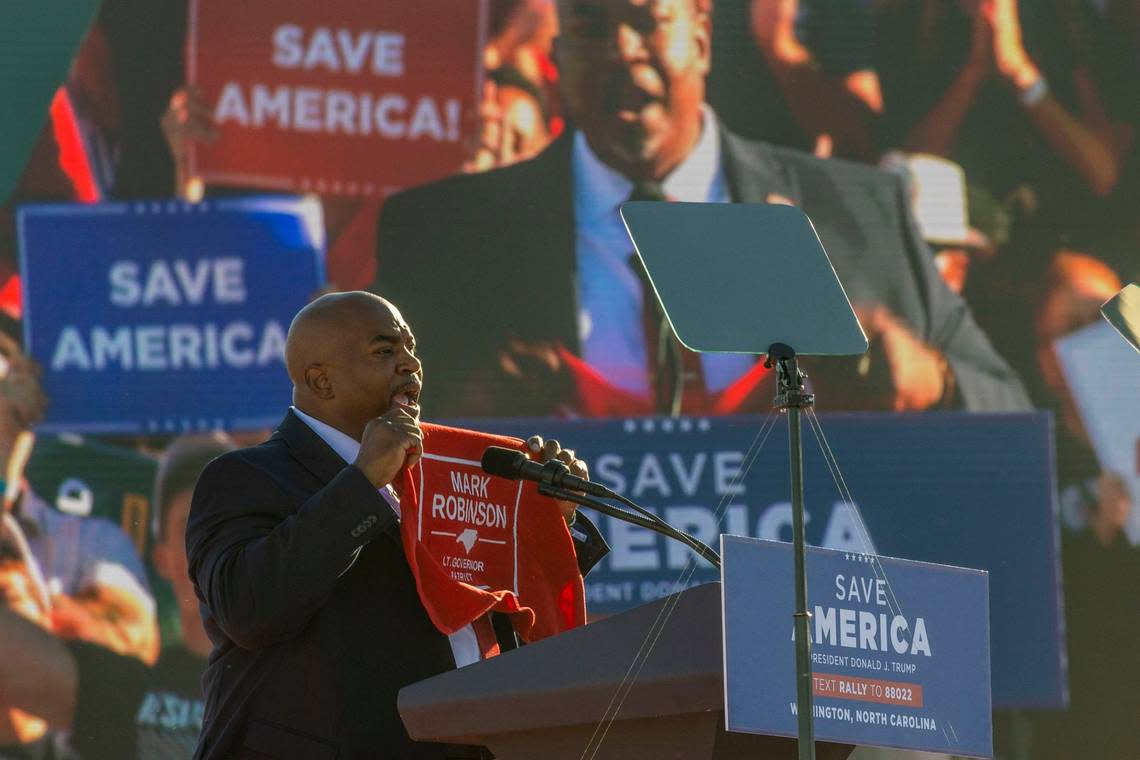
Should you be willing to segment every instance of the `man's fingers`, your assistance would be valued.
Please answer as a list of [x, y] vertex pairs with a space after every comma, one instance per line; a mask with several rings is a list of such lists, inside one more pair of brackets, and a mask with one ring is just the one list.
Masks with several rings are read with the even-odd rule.
[[408, 406], [402, 404], [396, 403], [380, 417], [382, 419], [397, 420], [402, 419], [406, 419], [410, 420], [415, 419]]
[[175, 109], [171, 111], [177, 124], [181, 126], [194, 125], [201, 125], [210, 128], [215, 126], [212, 118], [212, 114], [209, 109], [203, 106], [197, 106], [193, 107]]
[[186, 102], [186, 109], [192, 113], [199, 114], [207, 118], [212, 118], [212, 109], [205, 101], [199, 97], [191, 97]]
[[185, 109], [208, 109], [206, 102], [201, 93], [200, 89], [195, 86], [187, 86], [178, 89], [170, 96], [169, 105], [170, 110]]
[[523, 376], [518, 364], [509, 352], [504, 351], [500, 353], [499, 360], [500, 369], [507, 375], [513, 378], [518, 378]]
[[[389, 431], [399, 437], [396, 442], [409, 446], [414, 446], [421, 449], [424, 435], [419, 425], [418, 420], [403, 407], [395, 407], [376, 419], [369, 425], [370, 429], [374, 427]], [[381, 436], [386, 434], [378, 432]]]
[[859, 322], [869, 338], [880, 332], [882, 326], [880, 322], [880, 316], [878, 307], [873, 304], [855, 303], [853, 309]]
[[178, 90], [171, 95], [168, 105], [168, 111], [172, 112], [184, 110], [188, 107], [190, 96], [187, 90], [184, 88]]
[[569, 468], [572, 474], [583, 479], [589, 480], [588, 465], [582, 460], [574, 459]]
[[392, 428], [400, 437], [399, 440], [402, 444], [422, 447], [423, 441], [423, 435], [414, 429], [398, 428]]
[[216, 129], [212, 126], [203, 124], [199, 122], [190, 122], [182, 126], [181, 137], [185, 140], [190, 140], [206, 142], [212, 142], [217, 139], [218, 133]]
[[217, 142], [219, 135], [215, 130], [188, 129], [180, 125], [162, 129], [172, 154], [178, 160], [182, 160], [193, 142], [211, 144]]
[[12, 337], [4, 333], [0, 332], [0, 351], [12, 361], [14, 361], [19, 357], [23, 357], [23, 352], [18, 342]]
[[1103, 504], [1119, 500], [1126, 502], [1130, 501], [1127, 487], [1123, 479], [1117, 473], [1110, 471], [1103, 471], [1098, 479], [1097, 486], [1100, 499]]
[[410, 468], [415, 466], [422, 458], [423, 452], [422, 433], [418, 436], [413, 436], [405, 441], [406, 449], [405, 466]]
[[539, 461], [544, 462], [554, 459], [565, 464], [572, 473], [579, 477], [588, 478], [588, 469], [586, 463], [576, 457], [576, 452], [572, 449], [563, 449], [556, 439], [544, 440], [541, 436], [535, 435], [527, 439], [526, 446], [532, 455], [537, 455]]
[[402, 421], [398, 422], [390, 422], [389, 425], [393, 430], [415, 438], [418, 442], [422, 443], [423, 437], [423, 431], [412, 421]]
[[588, 469], [586, 463], [576, 457], [576, 452], [572, 449], [562, 449], [553, 457], [567, 466], [570, 472], [576, 476], [584, 479], [588, 479]]
[[420, 421], [411, 412], [406, 409], [400, 409], [400, 414], [389, 417], [384, 417], [391, 425], [399, 427], [402, 430], [411, 430], [420, 431]]
[[183, 141], [198, 140], [209, 142], [215, 141], [220, 136], [210, 108], [195, 92], [182, 89], [172, 96], [167, 110], [161, 119], [162, 127], [170, 138]]
[[480, 133], [480, 145], [493, 152], [498, 150], [503, 138], [502, 117], [497, 108], [495, 110], [487, 109], [481, 112], [482, 122]]

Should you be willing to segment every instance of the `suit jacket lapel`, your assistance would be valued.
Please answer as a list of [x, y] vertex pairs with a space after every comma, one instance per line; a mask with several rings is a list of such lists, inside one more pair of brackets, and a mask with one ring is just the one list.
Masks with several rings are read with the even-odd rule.
[[526, 184], [535, 195], [530, 206], [535, 214], [532, 218], [522, 220], [529, 245], [520, 246], [518, 250], [528, 252], [528, 261], [518, 263], [525, 269], [534, 267], [536, 262], [541, 262], [541, 277], [529, 280], [536, 302], [530, 318], [536, 320], [536, 334], [551, 337], [576, 353], [580, 350], [577, 323], [578, 304], [576, 270], [576, 227], [573, 198], [572, 148], [573, 144], [573, 130], [568, 129], [535, 159], [529, 168], [535, 172], [534, 181]]
[[298, 462], [323, 484], [327, 484], [346, 466], [346, 462], [322, 439], [290, 409], [276, 430], [274, 436], [283, 439]]
[[720, 125], [722, 164], [733, 202], [764, 203], [786, 200], [796, 205], [801, 205], [801, 196], [798, 184], [789, 174], [768, 145], [751, 141], [746, 141], [730, 132]]
[[[314, 431], [290, 409], [272, 437], [284, 440], [296, 460], [323, 485], [328, 483], [340, 473], [348, 464]], [[403, 545], [397, 522], [397, 526], [385, 531], [385, 535], [397, 543]]]

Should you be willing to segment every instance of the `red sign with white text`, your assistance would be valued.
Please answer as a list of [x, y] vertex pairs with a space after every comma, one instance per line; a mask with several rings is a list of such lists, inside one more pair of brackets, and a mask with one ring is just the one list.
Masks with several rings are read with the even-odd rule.
[[483, 472], [479, 460], [488, 445], [525, 449], [521, 440], [422, 422], [425, 451], [418, 465], [402, 473], [401, 532], [406, 554], [424, 606], [437, 629], [450, 634], [491, 610], [513, 614], [515, 630], [527, 641], [531, 642], [585, 623], [584, 590], [572, 540], [556, 502], [538, 494], [536, 484], [491, 477]]
[[487, 13], [485, 0], [417, 0], [413, 2], [362, 0], [246, 0], [236, 3], [213, 0], [191, 0], [187, 49], [188, 82], [199, 88], [221, 133], [215, 142], [193, 144], [189, 169], [209, 183], [348, 196], [382, 196], [396, 190], [458, 172], [474, 121], [464, 117], [474, 111], [482, 76], [481, 63]]

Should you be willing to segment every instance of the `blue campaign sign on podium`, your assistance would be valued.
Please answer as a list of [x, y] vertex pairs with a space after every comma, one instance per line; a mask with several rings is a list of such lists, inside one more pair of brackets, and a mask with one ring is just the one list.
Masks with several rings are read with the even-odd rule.
[[[982, 571], [810, 547], [806, 555], [812, 655], [813, 713], [816, 739], [987, 758], [992, 756], [988, 577]], [[726, 535], [722, 537], [722, 576], [726, 730], [795, 737], [797, 725], [793, 628], [794, 594], [792, 545]]]
[[[997, 709], [1062, 709], [1067, 703], [1059, 580], [1058, 535], [1051, 415], [1042, 412], [993, 414], [942, 412], [917, 414], [833, 413], [818, 415], [855, 506], [842, 497], [814, 438], [805, 431], [806, 540], [814, 545], [988, 570], [992, 600], [993, 698]], [[455, 424], [525, 437], [538, 432], [576, 450], [589, 464], [592, 478], [653, 510], [673, 524], [712, 545], [720, 533], [786, 541], [792, 539], [786, 420], [778, 420], [760, 448], [761, 419], [746, 417], [554, 421], [550, 420], [481, 420]], [[585, 579], [590, 614], [616, 613], [672, 593], [692, 552], [649, 531], [585, 511], [598, 522], [612, 550]], [[699, 561], [691, 583], [716, 580], [716, 570]]]
[[290, 385], [284, 368], [284, 340], [291, 318], [323, 284], [324, 235], [320, 204], [316, 199], [265, 197], [212, 200], [196, 204], [166, 201], [78, 205], [36, 205], [20, 208], [18, 222], [25, 311], [25, 347], [44, 368], [44, 389], [50, 400], [44, 430], [102, 433], [171, 433], [206, 428], [253, 429], [275, 425], [290, 401]]

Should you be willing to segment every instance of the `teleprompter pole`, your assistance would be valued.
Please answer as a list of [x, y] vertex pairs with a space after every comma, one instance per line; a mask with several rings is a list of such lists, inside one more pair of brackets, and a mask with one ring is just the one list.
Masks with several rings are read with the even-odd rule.
[[774, 403], [776, 408], [787, 410], [789, 423], [789, 454], [793, 516], [794, 573], [796, 608], [794, 615], [796, 670], [798, 737], [798, 760], [815, 760], [813, 717], [811, 649], [810, 629], [811, 615], [807, 608], [807, 583], [805, 563], [803, 461], [801, 435], [801, 411], [810, 408], [814, 402], [814, 396], [804, 390], [804, 374], [798, 368], [794, 350], [785, 344], [777, 343], [769, 347], [766, 366], [777, 368], [778, 392]]

